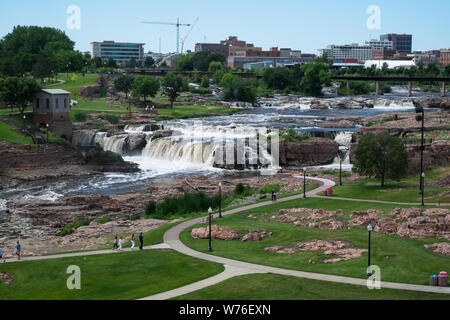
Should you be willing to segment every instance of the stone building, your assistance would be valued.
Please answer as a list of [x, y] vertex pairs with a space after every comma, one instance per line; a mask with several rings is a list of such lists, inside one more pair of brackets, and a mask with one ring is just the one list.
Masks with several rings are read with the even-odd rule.
[[48, 123], [49, 127], [49, 130], [55, 134], [67, 140], [71, 141], [72, 135], [72, 123], [70, 119], [70, 92], [59, 89], [41, 89], [36, 95], [33, 107], [34, 123], [45, 127]]

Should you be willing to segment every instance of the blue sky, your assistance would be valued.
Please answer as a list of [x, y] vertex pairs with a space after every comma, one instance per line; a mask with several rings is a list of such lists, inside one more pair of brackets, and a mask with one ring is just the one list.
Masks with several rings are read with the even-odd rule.
[[[192, 23], [198, 16], [199, 20], [186, 43], [184, 48], [193, 50], [196, 42], [217, 42], [233, 35], [267, 49], [273, 46], [288, 47], [312, 53], [330, 44], [362, 43], [370, 38], [378, 38], [381, 33], [413, 33], [413, 50], [424, 50], [450, 47], [450, 0], [425, 1], [421, 0], [320, 0], [285, 0], [281, 1], [267, 0], [169, 0], [162, 1], [146, 0], [109, 1], [102, 0], [14, 0], [2, 5], [0, 12], [0, 37], [4, 37], [16, 25], [34, 25], [55, 27], [65, 31], [70, 38], [76, 42], [76, 50], [89, 51], [89, 42], [109, 40], [146, 43], [145, 50], [159, 51], [159, 39], [161, 38], [163, 52], [176, 51], [176, 28], [171, 26], [141, 24], [140, 21], [176, 21], [178, 16], [183, 23]], [[77, 5], [81, 11], [81, 29], [68, 31], [66, 22], [70, 15], [65, 12], [69, 5]], [[377, 5], [381, 11], [381, 30], [369, 30], [365, 24], [369, 16], [366, 11], [370, 5]], [[187, 32], [187, 28], [181, 28], [181, 36]]]

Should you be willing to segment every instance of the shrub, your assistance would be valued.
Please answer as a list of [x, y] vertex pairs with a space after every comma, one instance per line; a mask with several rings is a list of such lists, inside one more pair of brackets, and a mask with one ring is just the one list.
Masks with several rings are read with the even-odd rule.
[[238, 183], [235, 188], [234, 193], [237, 196], [246, 197], [254, 194], [254, 190], [249, 186], [244, 186], [242, 183]]
[[281, 186], [278, 184], [267, 184], [258, 191], [261, 194], [267, 194], [272, 192], [273, 189], [275, 192], [279, 192], [281, 190]]
[[76, 114], [75, 112], [74, 118], [76, 122], [85, 122], [87, 118], [86, 115], [87, 114], [77, 112]]
[[243, 194], [245, 189], [244, 185], [242, 183], [238, 183], [235, 188], [234, 193], [234, 194], [239, 195]]
[[66, 235], [71, 234], [77, 229], [82, 226], [85, 226], [90, 224], [90, 220], [85, 218], [76, 221], [71, 224], [65, 226], [63, 230], [56, 234], [57, 236], [61, 236], [61, 237]]
[[119, 117], [114, 115], [109, 115], [108, 113], [105, 117], [105, 120], [111, 123], [112, 124], [118, 124], [119, 122]]
[[151, 215], [155, 213], [157, 205], [156, 206], [156, 202], [152, 201], [150, 201], [145, 208], [145, 214], [147, 215]]

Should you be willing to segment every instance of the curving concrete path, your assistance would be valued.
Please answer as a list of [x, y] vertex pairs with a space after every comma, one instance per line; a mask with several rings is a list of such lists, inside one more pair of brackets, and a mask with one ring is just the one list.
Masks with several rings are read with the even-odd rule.
[[[168, 244], [172, 249], [184, 254], [203, 260], [224, 264], [226, 267], [225, 271], [220, 274], [207, 279], [202, 280], [184, 287], [144, 298], [144, 300], [161, 300], [168, 299], [195, 291], [218, 283], [225, 280], [242, 274], [263, 273], [270, 273], [316, 280], [326, 281], [365, 286], [367, 286], [367, 280], [363, 279], [316, 273], [285, 269], [255, 264], [221, 257], [208, 254], [193, 250], [182, 243], [179, 238], [181, 232], [194, 225], [202, 223], [204, 218], [202, 217], [184, 222], [167, 231], [164, 235], [164, 243]], [[415, 291], [433, 293], [450, 294], [450, 288], [389, 282], [381, 281], [381, 287], [385, 288]], [[311, 191], [307, 192], [307, 197], [321, 197], [315, 195], [324, 191], [331, 187], [335, 186], [335, 182], [327, 179], [307, 177], [308, 180], [312, 180], [321, 184], [319, 187]], [[225, 216], [244, 211], [265, 206], [272, 204], [271, 200], [230, 210], [222, 213]], [[277, 200], [278, 203], [303, 198], [303, 194], [293, 196], [284, 198]], [[358, 199], [349, 199], [339, 198], [343, 200], [361, 201]], [[370, 202], [391, 203], [393, 202], [375, 201], [367, 201]], [[213, 218], [218, 218], [216, 213]], [[404, 203], [393, 203], [396, 204], [406, 204]], [[322, 197], [329, 199], [331, 197]]]

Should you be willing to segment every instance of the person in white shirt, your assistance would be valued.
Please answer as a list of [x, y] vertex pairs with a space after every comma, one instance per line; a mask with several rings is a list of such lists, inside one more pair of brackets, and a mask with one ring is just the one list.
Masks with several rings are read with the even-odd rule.
[[122, 246], [123, 242], [122, 238], [120, 237], [119, 241], [119, 245], [118, 250], [122, 250]]

